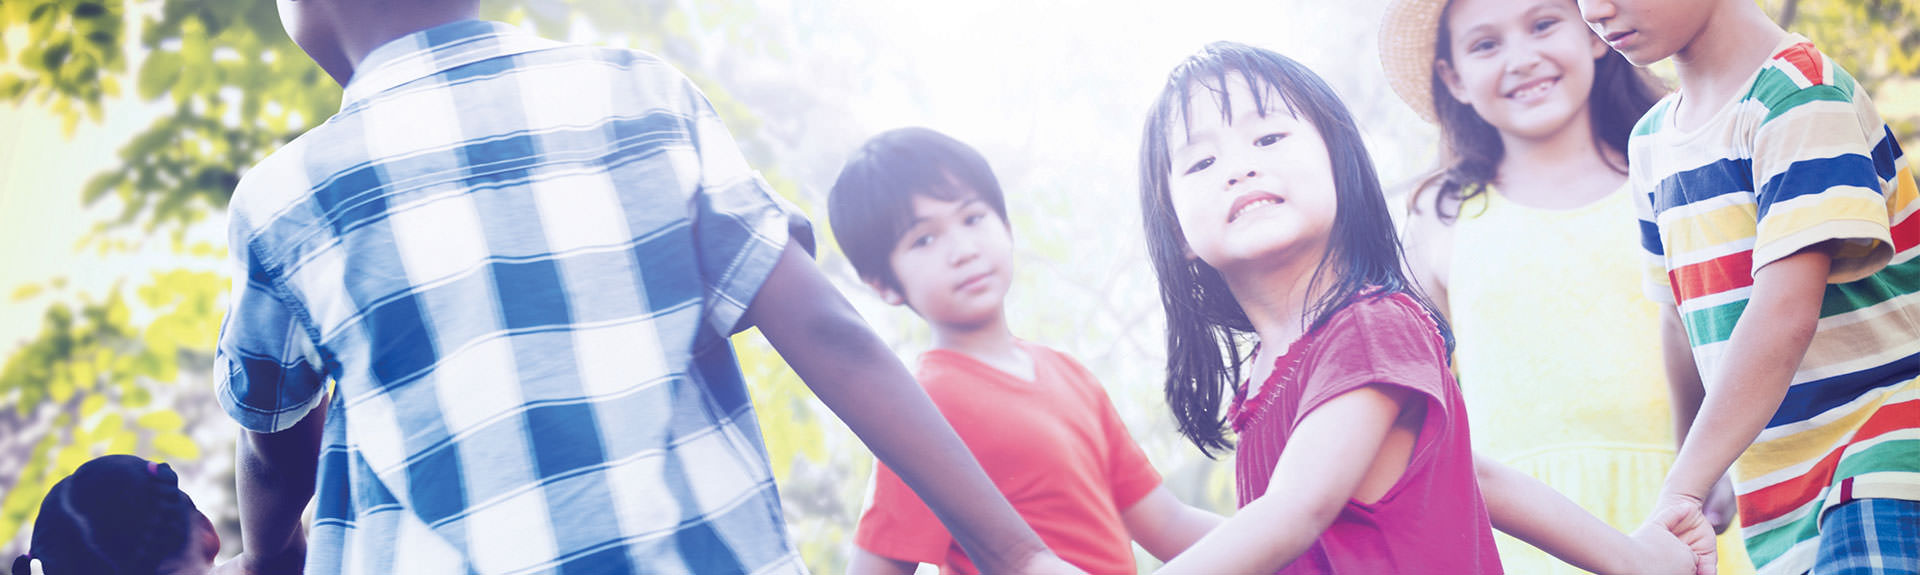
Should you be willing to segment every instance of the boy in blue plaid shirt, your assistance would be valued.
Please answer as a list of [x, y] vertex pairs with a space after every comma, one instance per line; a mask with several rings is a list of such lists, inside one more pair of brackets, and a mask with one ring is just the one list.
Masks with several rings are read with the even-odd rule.
[[[1014, 514], [891, 352], [872, 334], [802, 252], [812, 233], [748, 166], [703, 95], [677, 70], [648, 54], [551, 42], [500, 24], [476, 21], [478, 0], [280, 0], [288, 34], [345, 89], [341, 112], [250, 169], [233, 197], [229, 216], [235, 283], [217, 353], [222, 407], [246, 429], [236, 462], [245, 554], [220, 569], [239, 573], [631, 573], [791, 573], [805, 570], [787, 536], [761, 435], [727, 335], [756, 325], [827, 404], [938, 511], [968, 551], [1002, 571], [1067, 571]], [[317, 492], [317, 514], [308, 534], [300, 512]]]

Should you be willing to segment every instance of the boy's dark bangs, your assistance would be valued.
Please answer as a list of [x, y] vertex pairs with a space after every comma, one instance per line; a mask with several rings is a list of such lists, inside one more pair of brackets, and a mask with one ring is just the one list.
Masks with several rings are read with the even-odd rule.
[[905, 193], [877, 194], [874, 199], [880, 212], [874, 221], [886, 222], [884, 241], [885, 248], [889, 252], [912, 227], [915, 223], [916, 215], [913, 198], [917, 196], [945, 202], [985, 201], [984, 193], [973, 189], [956, 176], [943, 169], [930, 170], [893, 170], [885, 172], [889, 176], [874, 189], [883, 190], [899, 190]]

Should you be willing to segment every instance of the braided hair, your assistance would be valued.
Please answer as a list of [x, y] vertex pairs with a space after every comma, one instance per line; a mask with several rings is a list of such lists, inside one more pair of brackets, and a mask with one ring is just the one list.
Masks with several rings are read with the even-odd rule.
[[155, 573], [157, 565], [180, 554], [188, 545], [194, 529], [196, 508], [189, 497], [178, 488], [178, 476], [168, 464], [151, 462], [133, 455], [107, 455], [86, 462], [68, 477], [55, 484], [42, 503], [34, 527], [29, 553], [13, 560], [12, 574], [28, 575], [31, 560], [39, 560], [47, 575], [81, 574], [118, 575], [143, 575]]

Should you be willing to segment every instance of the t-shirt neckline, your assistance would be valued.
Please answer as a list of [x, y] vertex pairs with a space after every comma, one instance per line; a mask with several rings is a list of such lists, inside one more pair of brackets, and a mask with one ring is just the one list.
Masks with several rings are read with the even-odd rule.
[[1039, 354], [1035, 351], [1035, 347], [1023, 339], [1015, 338], [1014, 345], [1027, 354], [1034, 370], [1034, 377], [1030, 379], [1023, 378], [964, 352], [940, 348], [932, 348], [922, 354], [922, 362], [931, 357], [949, 357], [987, 371], [998, 377], [1019, 384], [1025, 388], [1031, 388], [1037, 386], [1040, 379], [1040, 365]]
[[1711, 128], [1726, 121], [1742, 101], [1746, 100], [1764, 71], [1773, 66], [1773, 61], [1784, 50], [1795, 45], [1810, 42], [1803, 36], [1791, 32], [1770, 50], [1768, 58], [1752, 71], [1736, 92], [1733, 100], [1724, 103], [1702, 123], [1690, 130], [1684, 130], [1679, 126], [1678, 119], [1679, 108], [1682, 101], [1683, 91], [1675, 91], [1669, 97], [1666, 112], [1660, 120], [1660, 131], [1677, 141], [1683, 142], [1690, 141], [1711, 132]]

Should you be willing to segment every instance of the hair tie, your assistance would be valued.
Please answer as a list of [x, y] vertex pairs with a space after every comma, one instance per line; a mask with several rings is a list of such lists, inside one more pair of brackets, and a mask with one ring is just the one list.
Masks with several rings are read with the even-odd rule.
[[158, 467], [158, 463], [151, 461], [146, 461], [146, 467], [149, 474], [151, 476], [157, 477]]

